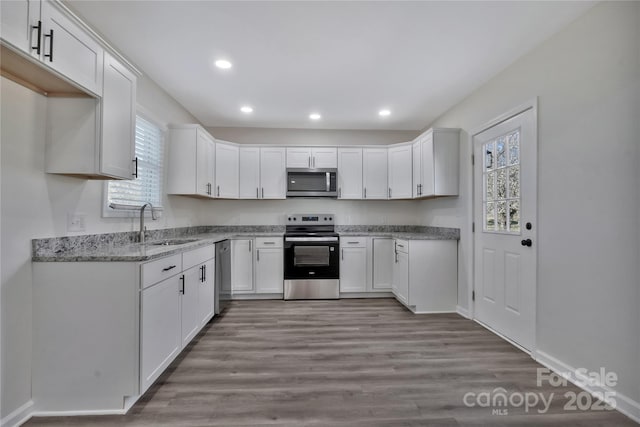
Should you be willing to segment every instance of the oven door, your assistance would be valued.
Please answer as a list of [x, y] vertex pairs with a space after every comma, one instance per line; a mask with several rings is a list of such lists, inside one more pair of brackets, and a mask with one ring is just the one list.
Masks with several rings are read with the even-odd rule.
[[334, 279], [339, 279], [339, 244], [338, 237], [285, 237], [284, 246], [284, 276], [285, 280]]

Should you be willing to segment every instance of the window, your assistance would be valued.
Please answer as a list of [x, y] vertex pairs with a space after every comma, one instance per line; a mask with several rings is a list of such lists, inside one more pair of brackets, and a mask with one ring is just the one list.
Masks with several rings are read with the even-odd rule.
[[156, 210], [162, 207], [162, 186], [164, 159], [164, 145], [163, 130], [153, 122], [138, 114], [136, 118], [135, 141], [135, 155], [137, 159], [137, 178], [132, 180], [108, 181], [106, 185], [104, 216], [132, 216], [138, 213], [125, 209], [113, 209], [109, 207], [110, 203], [139, 207], [145, 203], [150, 202]]
[[520, 234], [520, 128], [507, 134], [499, 137], [483, 145], [483, 163], [484, 169], [483, 173], [484, 187], [483, 193], [484, 217], [484, 232], [491, 232]]

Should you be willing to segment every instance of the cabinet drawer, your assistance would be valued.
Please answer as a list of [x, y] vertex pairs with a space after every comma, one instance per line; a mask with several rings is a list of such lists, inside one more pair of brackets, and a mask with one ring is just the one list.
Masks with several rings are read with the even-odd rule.
[[395, 249], [397, 252], [408, 253], [409, 247], [409, 243], [407, 240], [397, 239], [395, 241]]
[[256, 239], [256, 248], [283, 248], [283, 237], [261, 237]]
[[215, 254], [214, 251], [214, 245], [210, 245], [185, 252], [182, 255], [182, 259], [183, 269], [185, 270], [197, 265], [201, 264], [210, 259], [214, 258]]
[[340, 243], [342, 247], [366, 247], [366, 245], [367, 237], [361, 236], [347, 236], [345, 237], [341, 237], [340, 239]]
[[179, 273], [183, 270], [182, 265], [182, 254], [180, 253], [146, 263], [141, 265], [141, 285], [143, 289], [160, 281]]

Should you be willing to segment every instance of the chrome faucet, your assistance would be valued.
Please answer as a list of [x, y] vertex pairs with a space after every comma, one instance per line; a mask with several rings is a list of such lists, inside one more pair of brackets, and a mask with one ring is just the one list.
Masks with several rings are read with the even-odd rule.
[[140, 221], [139, 242], [144, 245], [145, 239], [145, 234], [146, 228], [144, 225], [144, 212], [146, 207], [149, 206], [151, 210], [151, 212], [152, 220], [156, 220], [156, 218], [154, 208], [152, 204], [148, 202], [144, 204], [143, 204], [140, 209]]

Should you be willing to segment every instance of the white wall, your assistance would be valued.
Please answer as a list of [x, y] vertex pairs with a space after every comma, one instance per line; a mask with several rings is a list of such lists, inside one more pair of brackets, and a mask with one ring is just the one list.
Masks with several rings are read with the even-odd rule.
[[413, 140], [420, 132], [416, 131], [372, 130], [337, 130], [303, 129], [254, 128], [220, 127], [208, 127], [207, 130], [216, 138], [228, 141], [247, 144], [299, 145], [381, 145], [404, 142]]
[[422, 201], [424, 224], [461, 227], [461, 279], [459, 293], [465, 306], [470, 277], [471, 244], [470, 223], [471, 174], [469, 131], [534, 97], [539, 96], [538, 233], [537, 246], [539, 259], [537, 349], [572, 366], [595, 370], [601, 367], [617, 372], [621, 379], [617, 391], [640, 403], [640, 269], [640, 198], [638, 190], [640, 186], [640, 51], [640, 3], [604, 2], [513, 64], [435, 122], [434, 126], [463, 128], [461, 162], [461, 198]]
[[[86, 230], [83, 234], [136, 230], [136, 219], [101, 218], [103, 182], [44, 174], [45, 122], [47, 99], [2, 77], [0, 81], [1, 97], [1, 187], [2, 200], [0, 217], [2, 233], [1, 246], [1, 362], [1, 408], [0, 417], [4, 418], [31, 399], [31, 238], [68, 235], [66, 228], [67, 212], [87, 213]], [[138, 84], [138, 103], [163, 122], [196, 122], [192, 116], [150, 80], [142, 76]], [[163, 218], [155, 222], [148, 221], [149, 229], [199, 224], [198, 213], [202, 201], [183, 198], [166, 198]]]

